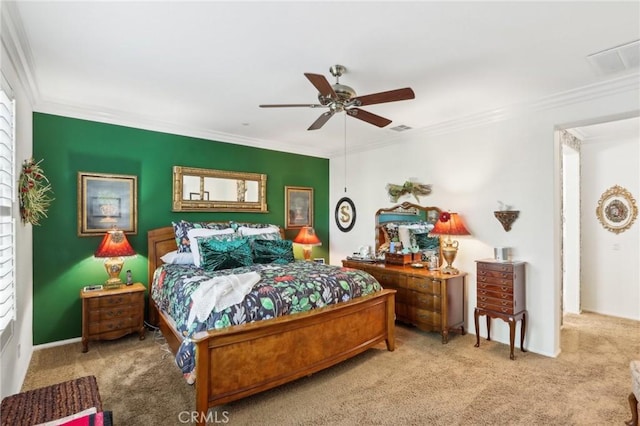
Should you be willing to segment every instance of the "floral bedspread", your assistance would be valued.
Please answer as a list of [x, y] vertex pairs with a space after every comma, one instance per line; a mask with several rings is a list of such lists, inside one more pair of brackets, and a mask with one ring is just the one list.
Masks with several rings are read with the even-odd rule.
[[[189, 338], [199, 331], [214, 329], [308, 311], [315, 308], [346, 301], [381, 290], [380, 284], [370, 275], [363, 271], [306, 261], [297, 261], [286, 265], [268, 264], [260, 264], [219, 271], [209, 271], [190, 265], [163, 264], [155, 271], [151, 297], [159, 308], [174, 320], [175, 326], [184, 339], [176, 356], [176, 363], [182, 370], [187, 380], [191, 381], [195, 366], [195, 346]], [[205, 321], [194, 321], [189, 325], [188, 320], [192, 303], [191, 295], [203, 281], [227, 274], [240, 274], [256, 271], [262, 277], [241, 303], [229, 307], [219, 312], [213, 311]]]

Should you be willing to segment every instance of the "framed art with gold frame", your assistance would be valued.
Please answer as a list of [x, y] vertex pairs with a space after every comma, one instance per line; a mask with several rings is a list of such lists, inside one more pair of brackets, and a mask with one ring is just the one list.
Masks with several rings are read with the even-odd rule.
[[137, 234], [137, 176], [133, 175], [105, 174], [101, 173], [78, 172], [77, 192], [78, 208], [77, 214], [78, 218], [78, 237], [102, 235], [109, 229], [118, 229], [129, 234]]
[[285, 229], [299, 229], [306, 226], [313, 227], [313, 188], [303, 187], [285, 186]]
[[601, 195], [596, 208], [596, 216], [604, 228], [617, 234], [629, 229], [637, 217], [638, 213], [638, 209], [634, 198], [628, 190], [615, 184], [614, 186], [608, 189]]

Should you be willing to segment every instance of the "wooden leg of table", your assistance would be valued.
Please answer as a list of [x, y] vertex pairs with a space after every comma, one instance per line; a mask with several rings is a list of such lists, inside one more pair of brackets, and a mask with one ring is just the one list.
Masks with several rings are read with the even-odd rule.
[[479, 320], [479, 313], [477, 307], [474, 311], [474, 321], [476, 332], [476, 344], [473, 346], [478, 347], [479, 347], [480, 339]]
[[522, 352], [526, 352], [526, 351], [523, 346], [525, 337], [526, 329], [526, 319], [527, 313], [526, 311], [522, 313], [521, 326], [521, 340], [520, 344], [521, 350]]
[[514, 352], [515, 329], [515, 320], [513, 317], [509, 317], [508, 321], [509, 325], [510, 333], [510, 359], [513, 360], [515, 359]]
[[489, 341], [491, 340], [490, 335], [491, 334], [490, 330], [491, 324], [490, 317], [487, 313], [486, 317], [487, 329], [487, 340]]
[[638, 402], [634, 394], [630, 393], [628, 397], [629, 405], [631, 410], [632, 418], [628, 421], [624, 423], [628, 426], [638, 426]]

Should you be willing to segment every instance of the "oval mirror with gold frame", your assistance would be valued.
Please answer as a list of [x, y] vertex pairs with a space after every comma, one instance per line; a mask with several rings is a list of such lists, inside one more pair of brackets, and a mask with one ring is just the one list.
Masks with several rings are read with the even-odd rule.
[[177, 166], [173, 166], [173, 211], [207, 211], [230, 212], [252, 212], [267, 213], [266, 190], [266, 174], [227, 171]]
[[599, 199], [596, 211], [596, 216], [605, 229], [617, 234], [629, 229], [637, 217], [638, 213], [638, 209], [634, 198], [629, 191], [622, 187], [615, 185], [604, 192]]

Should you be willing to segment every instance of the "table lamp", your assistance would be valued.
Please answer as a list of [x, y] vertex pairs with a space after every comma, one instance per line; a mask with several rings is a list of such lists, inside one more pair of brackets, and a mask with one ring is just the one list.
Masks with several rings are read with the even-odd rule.
[[311, 260], [311, 254], [313, 246], [320, 246], [321, 242], [318, 238], [313, 227], [305, 226], [300, 229], [300, 231], [293, 241], [293, 243], [299, 244], [303, 246], [304, 259], [308, 261]]
[[122, 282], [119, 276], [122, 270], [124, 262], [124, 257], [130, 256], [134, 256], [136, 253], [129, 243], [123, 231], [117, 230], [109, 230], [105, 235], [102, 241], [93, 255], [98, 258], [105, 258], [104, 265], [109, 277], [105, 283], [104, 288], [117, 288], [121, 286]]
[[442, 242], [441, 247], [442, 253], [447, 265], [440, 271], [445, 274], [459, 274], [458, 270], [452, 266], [457, 254], [458, 248], [458, 241], [454, 240], [451, 240], [451, 235], [470, 235], [470, 233], [465, 226], [459, 215], [456, 213], [442, 212], [434, 227], [429, 234], [434, 235], [447, 235], [447, 239]]

